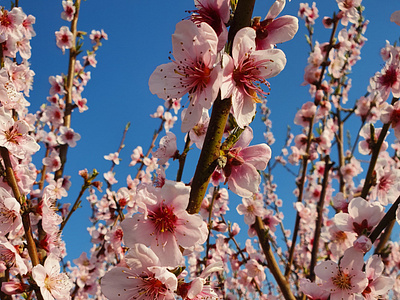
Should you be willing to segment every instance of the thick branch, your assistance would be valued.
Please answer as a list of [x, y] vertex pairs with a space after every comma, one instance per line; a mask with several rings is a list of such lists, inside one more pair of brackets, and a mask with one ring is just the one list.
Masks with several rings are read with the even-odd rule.
[[[207, 189], [210, 178], [216, 166], [217, 159], [220, 155], [220, 149], [222, 137], [231, 107], [231, 99], [221, 99], [221, 95], [218, 96], [214, 103], [208, 129], [206, 135], [204, 144], [200, 156], [192, 183], [190, 198], [189, 204], [187, 210], [189, 213], [193, 214], [198, 212]], [[243, 28], [251, 25], [251, 19], [254, 6], [256, 0], [239, 0], [236, 9], [232, 23], [229, 32], [228, 37], [229, 53], [232, 45], [235, 36], [238, 31]]]
[[210, 177], [215, 169], [217, 160], [220, 155], [220, 145], [231, 106], [231, 99], [221, 99], [219, 95], [214, 103], [208, 129], [206, 135], [205, 140], [192, 182], [189, 204], [187, 210], [190, 214], [198, 213], [200, 209], [202, 201], [206, 193]]

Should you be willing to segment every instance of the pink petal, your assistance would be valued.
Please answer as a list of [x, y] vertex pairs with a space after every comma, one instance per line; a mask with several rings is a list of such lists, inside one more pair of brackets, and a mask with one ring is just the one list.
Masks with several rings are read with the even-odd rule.
[[257, 40], [257, 49], [272, 49], [274, 44], [282, 43], [290, 40], [294, 37], [298, 30], [298, 19], [293, 16], [282, 16], [269, 24], [267, 28], [268, 32], [268, 36], [264, 39], [260, 40]]
[[182, 132], [187, 132], [191, 130], [200, 120], [203, 112], [203, 108], [199, 103], [195, 103], [191, 101], [188, 107], [185, 112], [185, 114], [182, 120], [181, 129]]
[[400, 26], [400, 10], [398, 11], [393, 12], [390, 18], [390, 21], [395, 23]]
[[148, 82], [151, 93], [156, 95], [160, 98], [167, 100], [171, 98], [180, 98], [189, 91], [189, 89], [181, 86], [180, 78], [181, 80], [182, 76], [175, 73], [176, 65], [173, 61], [169, 63], [160, 65], [154, 71], [150, 77]]
[[255, 40], [256, 36], [256, 32], [253, 28], [247, 27], [245, 27], [238, 31], [234, 39], [232, 50], [232, 56], [234, 60], [235, 63], [238, 63], [242, 57], [251, 50], [254, 51], [256, 50]]
[[241, 149], [248, 147], [253, 138], [253, 131], [251, 127], [249, 126], [247, 126], [244, 130], [240, 136], [239, 140], [236, 142], [233, 148], [243, 148]]
[[165, 200], [165, 205], [173, 207], [175, 212], [185, 211], [189, 202], [190, 187], [186, 186], [183, 182], [176, 182], [167, 180], [163, 186], [160, 192], [160, 197]]
[[336, 276], [336, 275], [338, 272], [338, 267], [336, 263], [330, 260], [328, 261], [324, 261], [317, 265], [314, 269], [316, 276], [325, 281], [330, 281], [332, 277]]
[[260, 145], [256, 145], [248, 147], [242, 150], [239, 155], [244, 159], [246, 163], [248, 163], [252, 165], [258, 170], [264, 170], [267, 166], [269, 159], [270, 161], [271, 155], [271, 151], [270, 147], [266, 144], [258, 144]]
[[251, 123], [256, 110], [256, 104], [250, 96], [246, 95], [244, 91], [240, 91], [236, 88], [233, 92], [232, 97], [232, 106], [233, 114], [237, 123], [239, 127], [243, 128]]
[[265, 50], [259, 50], [251, 54], [251, 58], [255, 60], [255, 62], [259, 62], [263, 61], [261, 65], [258, 70], [260, 71], [259, 75], [264, 78], [271, 78], [279, 74], [284, 68], [286, 64], [286, 57], [283, 51], [279, 49], [269, 49]]
[[265, 19], [275, 19], [281, 12], [285, 6], [286, 2], [285, 0], [276, 0], [272, 5], [269, 10]]
[[245, 163], [239, 167], [232, 168], [232, 172], [228, 180], [228, 187], [236, 194], [242, 197], [250, 197], [259, 190], [259, 186], [261, 182], [261, 178], [254, 166]]
[[107, 298], [111, 300], [116, 299], [133, 299], [139, 295], [137, 287], [141, 285], [141, 280], [135, 278], [135, 273], [131, 270], [127, 268], [115, 267], [109, 271], [105, 274], [101, 281], [101, 286], [102, 292]]

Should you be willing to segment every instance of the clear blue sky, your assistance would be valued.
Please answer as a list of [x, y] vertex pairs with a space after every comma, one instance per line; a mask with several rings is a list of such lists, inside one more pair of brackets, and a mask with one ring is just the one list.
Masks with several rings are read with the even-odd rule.
[[[83, 136], [77, 147], [68, 150], [68, 162], [64, 174], [73, 176], [73, 187], [70, 191], [67, 201], [74, 202], [82, 181], [77, 175], [77, 171], [86, 167], [89, 171], [96, 167], [101, 173], [108, 171], [111, 163], [103, 160], [103, 156], [117, 150], [124, 127], [128, 121], [132, 123], [125, 143], [120, 166], [116, 166], [117, 178], [124, 185], [127, 174], [136, 174], [136, 168], [128, 167], [132, 150], [139, 145], [147, 149], [153, 132], [160, 122], [149, 117], [163, 101], [150, 93], [148, 86], [148, 78], [157, 65], [168, 62], [169, 53], [172, 49], [171, 38], [176, 23], [189, 15], [184, 11], [194, 9], [193, 2], [185, 0], [165, 1], [140, 1], [124, 0], [118, 1], [89, 0], [82, 1], [78, 30], [89, 32], [93, 29], [104, 29], [110, 39], [104, 42], [97, 56], [98, 64], [96, 69], [91, 68], [92, 77], [82, 96], [88, 99], [89, 110], [81, 114], [75, 112], [72, 117], [72, 128]], [[50, 87], [47, 77], [67, 72], [68, 57], [56, 47], [54, 33], [62, 26], [70, 24], [59, 17], [62, 10], [61, 1], [31, 1], [23, 0], [18, 3], [26, 14], [32, 14], [37, 18], [34, 27], [37, 34], [32, 41], [32, 68], [35, 72], [34, 88], [29, 99], [31, 112], [35, 112], [41, 104], [45, 102]], [[304, 23], [300, 20], [300, 29], [295, 38], [291, 41], [279, 46], [286, 54], [288, 62], [286, 68], [278, 77], [271, 79], [271, 94], [268, 98], [276, 141], [272, 147], [274, 156], [278, 154], [286, 133], [288, 123], [297, 133], [299, 129], [292, 122], [297, 109], [305, 102], [310, 100], [307, 87], [300, 86], [303, 81], [303, 72], [308, 54], [309, 48], [304, 39], [305, 30]], [[363, 50], [362, 59], [354, 69], [353, 88], [350, 94], [350, 103], [365, 93], [369, 78], [384, 65], [378, 52], [385, 44], [386, 39], [392, 43], [400, 37], [400, 27], [389, 21], [390, 15], [394, 10], [400, 10], [400, 3], [392, 0], [373, 1], [369, 0], [363, 3], [366, 8], [364, 15], [370, 22], [365, 36], [369, 39]], [[89, 247], [87, 230], [89, 213], [88, 204], [84, 199], [83, 206], [71, 219], [64, 234], [70, 259], [78, 257], [82, 251], [88, 251]], [[284, 201], [284, 206], [290, 209], [295, 199], [292, 194], [294, 183], [287, 185], [289, 174], [281, 168], [275, 175], [279, 195]], [[330, 31], [321, 28], [320, 23], [324, 15], [332, 16], [332, 12], [337, 10], [336, 1], [332, 0], [317, 1], [320, 17], [317, 21], [316, 39], [322, 42], [328, 41]], [[257, 1], [254, 16], [264, 17], [273, 1]], [[258, 117], [251, 126], [255, 129], [254, 143], [263, 142], [262, 123]], [[294, 0], [288, 3], [282, 14], [297, 15], [300, 1]], [[187, 183], [192, 175], [193, 164], [183, 174]], [[181, 150], [183, 146], [183, 135], [179, 134], [177, 147]], [[199, 152], [195, 150], [189, 156], [189, 161], [195, 161]], [[170, 179], [175, 178], [175, 174], [170, 172]], [[235, 202], [231, 207], [231, 212], [236, 206]], [[286, 215], [285, 222], [289, 221], [290, 217]], [[178, 135], [178, 124], [174, 132]]]

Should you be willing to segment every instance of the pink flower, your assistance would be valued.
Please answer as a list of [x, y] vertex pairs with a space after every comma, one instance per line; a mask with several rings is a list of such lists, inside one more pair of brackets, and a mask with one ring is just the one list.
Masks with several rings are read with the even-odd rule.
[[50, 156], [43, 158], [42, 163], [49, 168], [50, 171], [53, 172], [57, 171], [61, 166], [61, 160], [57, 151], [53, 150], [50, 154]]
[[380, 204], [376, 203], [371, 203], [360, 197], [358, 197], [351, 200], [348, 207], [348, 213], [339, 213], [335, 215], [334, 220], [335, 224], [340, 230], [353, 232], [357, 233], [358, 236], [363, 234], [370, 233], [373, 229], [379, 222], [383, 216], [384, 212], [383, 208]]
[[1, 187], [0, 190], [0, 234], [4, 236], [10, 232], [15, 233], [19, 231], [22, 227], [22, 220], [20, 212], [20, 205], [17, 200], [8, 193], [5, 189]]
[[343, 26], [347, 26], [349, 20], [352, 24], [357, 24], [359, 17], [360, 17], [357, 9], [361, 4], [361, 0], [335, 0], [338, 4], [338, 6], [341, 11], [338, 15], [341, 19], [341, 22]]
[[198, 149], [202, 149], [205, 137], [208, 127], [210, 118], [207, 110], [204, 110], [202, 114], [201, 118], [197, 124], [190, 130], [189, 135], [191, 144], [194, 143]]
[[218, 51], [222, 50], [227, 40], [228, 36], [228, 32], [225, 24], [229, 22], [230, 16], [230, 5], [229, 0], [195, 0], [195, 5], [197, 9], [189, 12], [193, 13], [191, 19], [194, 23], [198, 24], [204, 22], [211, 26], [214, 30], [217, 35], [219, 40], [218, 45]]
[[14, 268], [18, 269], [18, 272], [23, 275], [27, 273], [28, 269], [20, 255], [17, 251], [15, 247], [9, 242], [8, 242], [6, 238], [2, 237], [0, 237], [0, 254], [1, 260], [0, 265], [4, 263], [7, 268]]
[[59, 261], [54, 254], [50, 254], [46, 259], [43, 265], [36, 265], [32, 270], [32, 276], [36, 283], [39, 287], [44, 300], [65, 300], [70, 299], [69, 291], [74, 285], [65, 273], [60, 273], [60, 268]]
[[368, 280], [365, 273], [362, 270], [364, 264], [363, 257], [363, 253], [351, 248], [345, 251], [343, 258], [340, 261], [340, 265], [330, 260], [324, 261], [317, 265], [314, 270], [317, 277], [322, 280], [321, 289], [322, 289], [330, 293], [330, 300], [354, 299], [355, 294], [360, 293], [368, 286]]
[[[359, 142], [358, 147], [360, 154], [366, 155], [370, 155], [372, 152], [372, 148], [376, 143], [377, 142], [382, 129], [383, 128], [374, 128], [372, 124], [368, 123], [369, 124], [364, 125], [361, 130], [360, 132], [360, 136], [364, 138], [364, 140]], [[385, 151], [388, 147], [388, 142], [384, 141], [380, 149], [380, 151]], [[374, 138], [372, 141], [371, 136], [371, 130], [375, 131], [374, 132]]]
[[189, 215], [186, 210], [188, 204], [190, 188], [186, 186], [181, 182], [166, 181], [162, 188], [147, 187], [146, 196], [154, 202], [147, 205], [147, 217], [144, 215], [136, 215], [132, 218], [126, 219], [121, 223], [124, 233], [124, 243], [129, 247], [139, 242], [144, 243], [152, 249], [160, 259], [160, 263], [164, 266], [175, 267], [183, 263], [183, 258], [180, 248], [190, 248], [205, 242], [208, 232], [206, 224], [202, 219], [200, 215]]
[[218, 94], [220, 85], [220, 67], [214, 67], [217, 57], [217, 50], [218, 38], [212, 28], [207, 24], [203, 22], [197, 25], [187, 19], [177, 23], [175, 32], [172, 36], [173, 54], [175, 60], [169, 63], [158, 66], [150, 77], [149, 82], [150, 91], [166, 101], [173, 98], [180, 98], [189, 92], [190, 104], [184, 119], [183, 119], [181, 128], [183, 132], [189, 131], [201, 118], [203, 107], [209, 109], [216, 98]]
[[390, 18], [390, 21], [395, 23], [396, 24], [400, 26], [400, 10], [393, 12]]
[[72, 21], [73, 18], [75, 13], [76, 9], [74, 5], [73, 1], [69, 0], [65, 1], [62, 1], [63, 10], [64, 10], [61, 14], [61, 18], [67, 21]]
[[242, 128], [250, 124], [255, 113], [256, 103], [262, 103], [260, 98], [268, 94], [262, 90], [257, 83], [258, 82], [268, 85], [265, 79], [273, 77], [279, 74], [283, 69], [286, 63], [286, 58], [284, 53], [278, 49], [256, 50], [256, 31], [251, 28], [247, 27], [240, 30], [236, 35], [233, 44], [232, 53], [232, 57], [226, 54], [223, 57], [223, 80], [221, 88], [222, 99], [228, 98], [232, 95], [232, 111], [238, 125]]
[[368, 281], [368, 285], [361, 294], [368, 300], [379, 299], [383, 296], [387, 294], [392, 288], [394, 284], [393, 278], [382, 276], [385, 267], [381, 259], [378, 255], [373, 255], [367, 261], [365, 269]]
[[277, 18], [276, 18], [281, 12], [285, 6], [287, 0], [276, 0], [271, 7], [264, 20], [260, 22], [259, 19], [255, 19], [252, 26], [256, 31], [256, 40], [257, 50], [269, 49], [273, 49], [276, 44], [285, 42], [291, 40], [298, 31], [298, 20], [296, 17], [287, 15]]
[[385, 66], [381, 71], [376, 73], [374, 77], [370, 79], [376, 83], [375, 89], [380, 92], [383, 100], [386, 101], [392, 91], [393, 97], [400, 98], [400, 72], [399, 63], [396, 57], [391, 56], [387, 62]]
[[51, 87], [49, 92], [51, 96], [53, 96], [57, 94], [63, 94], [65, 93], [64, 86], [64, 78], [59, 75], [55, 76], [50, 76], [49, 78], [49, 82], [51, 85]]
[[120, 161], [119, 157], [119, 153], [117, 152], [113, 153], [108, 154], [110, 155], [106, 155], [105, 154], [104, 159], [111, 161], [116, 165], [119, 165]]
[[18, 158], [23, 159], [28, 154], [32, 154], [36, 152], [40, 149], [40, 146], [35, 142], [34, 138], [29, 135], [29, 125], [23, 120], [14, 121], [9, 111], [4, 109], [4, 107], [0, 107], [0, 146], [7, 148], [11, 154]]
[[24, 20], [26, 16], [20, 7], [15, 7], [10, 11], [8, 11], [3, 8], [0, 11], [0, 42], [2, 43], [10, 37], [14, 38], [15, 40], [19, 40], [22, 38], [22, 34], [20, 26]]
[[256, 278], [254, 277], [258, 278], [259, 281], [262, 282], [266, 279], [266, 275], [264, 269], [264, 268], [261, 264], [260, 265], [256, 259], [251, 259], [246, 262], [245, 267], [247, 271], [247, 274], [249, 277]]
[[64, 54], [66, 49], [70, 49], [73, 45], [73, 35], [67, 26], [62, 26], [60, 29], [60, 31], [56, 31], [55, 33], [56, 37], [56, 43], [59, 48], [62, 49], [62, 50]]
[[177, 116], [174, 116], [170, 113], [172, 112], [166, 111], [168, 112], [165, 112], [163, 117], [164, 121], [164, 128], [167, 133], [168, 133], [171, 128], [173, 128], [173, 126], [177, 120], [178, 119]]
[[303, 19], [304, 19], [307, 25], [311, 25], [315, 24], [315, 20], [319, 17], [318, 10], [314, 1], [311, 8], [310, 8], [308, 3], [300, 3], [300, 7], [299, 9], [298, 16]]
[[130, 162], [129, 166], [133, 166], [137, 164], [136, 163], [140, 162], [143, 157], [143, 151], [141, 146], [138, 146], [138, 147], [134, 149], [132, 154], [131, 157], [131, 164]]
[[215, 272], [223, 272], [223, 261], [217, 261], [212, 263], [206, 267], [199, 277], [195, 278], [193, 281], [188, 284], [184, 283], [178, 287], [178, 293], [183, 299], [192, 300], [202, 300], [200, 299], [216, 300], [220, 298], [218, 296], [207, 282], [206, 278], [210, 276]]
[[22, 23], [21, 31], [27, 39], [31, 39], [32, 37], [36, 36], [36, 34], [34, 30], [32, 25], [35, 24], [36, 19], [34, 16], [30, 15], [29, 15], [27, 16], [26, 16]]
[[309, 279], [301, 278], [299, 287], [301, 291], [311, 299], [320, 300], [327, 300], [329, 297], [329, 292], [326, 291], [321, 289], [320, 285], [314, 282], [311, 282]]
[[153, 156], [159, 159], [158, 164], [162, 165], [166, 163], [170, 158], [174, 158], [175, 159], [178, 153], [176, 141], [176, 136], [172, 132], [168, 132], [166, 136], [165, 136], [160, 139], [159, 146], [157, 150], [153, 152]]
[[116, 267], [107, 272], [101, 281], [101, 285], [102, 293], [110, 300], [135, 299], [145, 299], [164, 300], [175, 299], [174, 292], [177, 288], [178, 281], [174, 274], [168, 271], [166, 267], [162, 267], [159, 257], [150, 249], [141, 244], [133, 244], [130, 248], [125, 258], [126, 267]]
[[43, 113], [40, 119], [41, 122], [47, 123], [47, 122], [53, 126], [57, 126], [57, 127], [63, 123], [64, 117], [64, 113], [62, 109], [57, 105], [49, 105], [44, 108], [44, 109]]
[[244, 215], [244, 220], [246, 224], [250, 226], [251, 225], [255, 223], [256, 216], [263, 217], [266, 212], [264, 208], [264, 203], [262, 199], [255, 198], [251, 197], [247, 198], [242, 198], [242, 204], [237, 205], [237, 211], [239, 215]]
[[264, 144], [249, 146], [250, 143], [253, 138], [253, 132], [250, 127], [246, 127], [240, 138], [236, 143], [226, 154], [227, 162], [223, 169], [224, 174], [227, 179], [229, 189], [233, 191], [236, 194], [242, 197], [251, 197], [253, 194], [258, 192], [261, 181], [261, 177], [257, 170], [264, 170], [267, 166], [268, 161], [271, 157], [271, 150], [268, 145]]
[[63, 144], [68, 144], [69, 147], [75, 147], [76, 145], [76, 141], [80, 140], [81, 137], [80, 134], [74, 132], [74, 130], [65, 126], [60, 126], [60, 134], [57, 138], [57, 142], [62, 145]]
[[392, 127], [394, 131], [394, 133], [397, 139], [400, 139], [400, 101], [398, 101], [392, 105], [385, 105], [382, 111], [380, 119], [381, 119], [382, 123], [386, 124], [390, 122]]
[[115, 178], [115, 174], [111, 171], [109, 171], [103, 174], [103, 175], [106, 181], [111, 185], [118, 183], [118, 182]]

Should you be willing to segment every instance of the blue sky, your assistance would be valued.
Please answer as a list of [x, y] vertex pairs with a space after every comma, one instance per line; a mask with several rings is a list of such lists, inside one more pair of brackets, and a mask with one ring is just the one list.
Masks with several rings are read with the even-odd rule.
[[[82, 182], [76, 172], [86, 167], [89, 171], [95, 168], [102, 174], [110, 169], [111, 163], [104, 160], [102, 156], [117, 151], [125, 124], [132, 122], [126, 139], [121, 164], [115, 168], [119, 182], [123, 185], [128, 174], [136, 175], [136, 168], [128, 167], [132, 150], [140, 145], [147, 150], [154, 130], [159, 126], [159, 121], [149, 117], [163, 101], [150, 93], [147, 80], [157, 65], [168, 62], [169, 53], [172, 49], [171, 38], [176, 23], [189, 15], [184, 11], [194, 9], [193, 2], [181, 0], [169, 1], [145, 1], [123, 0], [119, 1], [90, 0], [82, 2], [77, 30], [89, 32], [93, 29], [104, 29], [110, 39], [104, 42], [97, 55], [98, 64], [96, 68], [91, 68], [92, 77], [82, 96], [88, 99], [89, 110], [81, 114], [74, 112], [72, 119], [72, 128], [83, 136], [76, 147], [68, 150], [68, 162], [64, 174], [72, 176], [73, 182], [67, 201], [74, 202]], [[46, 100], [50, 86], [47, 77], [67, 72], [68, 57], [56, 47], [54, 33], [61, 27], [70, 24], [59, 17], [62, 10], [61, 1], [29, 1], [23, 0], [18, 3], [26, 14], [32, 14], [37, 18], [34, 27], [37, 34], [32, 41], [32, 57], [30, 61], [35, 72], [34, 88], [29, 99], [31, 112], [35, 112]], [[268, 99], [276, 142], [272, 147], [274, 156], [278, 154], [284, 141], [287, 125], [291, 126], [296, 134], [300, 131], [293, 123], [294, 115], [304, 102], [309, 101], [308, 87], [301, 86], [309, 48], [304, 39], [305, 30], [304, 23], [300, 20], [300, 29], [295, 38], [291, 41], [279, 46], [287, 55], [287, 64], [285, 70], [275, 78], [271, 79], [271, 94]], [[377, 1], [369, 0], [363, 3], [366, 8], [364, 15], [370, 22], [366, 34], [368, 40], [362, 52], [362, 60], [354, 67], [353, 88], [350, 93], [349, 107], [358, 98], [365, 93], [369, 78], [384, 65], [378, 53], [388, 39], [392, 43], [400, 37], [400, 27], [389, 21], [390, 15], [394, 10], [400, 10], [400, 2], [392, 0]], [[63, 235], [67, 243], [68, 260], [78, 257], [82, 251], [88, 251], [90, 246], [86, 227], [90, 225], [88, 218], [90, 214], [88, 203], [84, 199], [83, 206], [71, 219]], [[294, 180], [288, 181], [289, 173], [278, 167], [275, 177], [278, 187], [278, 193], [290, 210], [295, 199], [292, 193], [294, 186]], [[320, 17], [317, 21], [316, 32], [316, 40], [323, 42], [328, 41], [330, 32], [319, 25], [324, 15], [331, 16], [337, 9], [336, 1], [332, 0], [317, 1]], [[272, 3], [271, 1], [257, 1], [254, 16], [264, 17]], [[254, 144], [264, 142], [262, 132], [264, 128], [258, 117], [252, 125], [255, 132]], [[282, 14], [297, 15], [300, 1], [294, 0], [288, 3]], [[184, 173], [184, 179], [187, 183], [193, 174], [194, 164], [190, 163]], [[178, 135], [178, 149], [183, 149], [183, 135], [179, 133], [179, 124], [173, 132]], [[197, 159], [199, 152], [195, 150], [189, 154], [189, 162]], [[288, 214], [285, 219], [287, 228], [291, 228]], [[171, 179], [175, 178], [175, 173], [169, 173]], [[231, 211], [235, 209], [237, 201], [231, 207]], [[90, 47], [88, 38], [85, 45]], [[37, 159], [41, 161], [40, 153]]]

